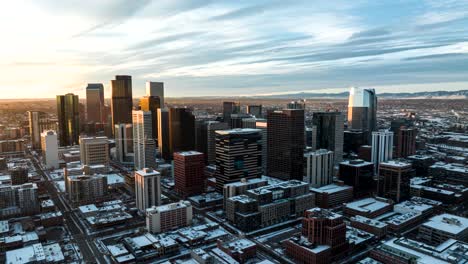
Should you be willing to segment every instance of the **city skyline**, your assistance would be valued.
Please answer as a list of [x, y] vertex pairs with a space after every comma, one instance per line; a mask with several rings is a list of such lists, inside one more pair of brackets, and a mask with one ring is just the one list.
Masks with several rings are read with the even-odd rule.
[[225, 96], [270, 94], [307, 91], [325, 92], [346, 91], [349, 86], [374, 87], [377, 92], [390, 92], [453, 90], [467, 89], [468, 79], [463, 71], [468, 51], [468, 43], [463, 33], [468, 21], [467, 1], [407, 1], [403, 3], [384, 1], [373, 3], [362, 1], [340, 1], [311, 3], [307, 1], [288, 3], [276, 1], [237, 2], [199, 0], [195, 1], [82, 1], [78, 3], [53, 1], [9, 2], [3, 6], [4, 13], [0, 18], [0, 25], [4, 38], [0, 46], [2, 78], [0, 88], [3, 98], [53, 98], [56, 94], [74, 93], [84, 98], [87, 83], [104, 83], [106, 99], [110, 97], [110, 80], [116, 75], [131, 75], [134, 80], [134, 98], [145, 94], [145, 81], [157, 81], [166, 83], [168, 97], [219, 95]]

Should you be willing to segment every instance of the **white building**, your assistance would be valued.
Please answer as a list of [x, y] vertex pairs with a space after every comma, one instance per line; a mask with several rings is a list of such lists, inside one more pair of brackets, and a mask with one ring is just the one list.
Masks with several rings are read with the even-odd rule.
[[154, 140], [152, 136], [152, 119], [151, 112], [138, 110], [132, 111], [133, 129], [133, 137], [134, 159], [135, 167], [138, 171], [144, 168], [156, 168], [156, 145]]
[[144, 168], [135, 172], [135, 185], [136, 205], [139, 210], [144, 211], [148, 208], [159, 205], [161, 201], [160, 173], [152, 169], [148, 168]]
[[379, 164], [392, 159], [393, 149], [393, 136], [394, 136], [393, 132], [385, 130], [376, 132], [372, 132], [372, 151], [371, 160], [374, 165], [374, 172], [378, 171]]
[[431, 218], [426, 222], [421, 225], [419, 229], [419, 235], [423, 241], [434, 244], [439, 244], [444, 242], [449, 239], [453, 239], [460, 240], [466, 242], [468, 241], [468, 219], [464, 217], [448, 214], [444, 214], [438, 215]]
[[104, 165], [107, 169], [109, 166], [109, 145], [107, 137], [80, 137], [79, 141], [80, 149], [80, 156], [81, 164], [89, 166], [96, 165]]
[[43, 154], [43, 159], [45, 164], [47, 168], [51, 169], [52, 168], [57, 168], [59, 167], [58, 160], [58, 146], [57, 135], [55, 131], [44, 131], [41, 135], [41, 146]]
[[305, 165], [305, 170], [304, 181], [310, 184], [310, 187], [318, 188], [332, 183], [333, 181], [334, 167], [333, 169], [334, 160], [334, 156], [333, 151], [322, 149], [318, 150], [304, 153]]
[[162, 82], [151, 82], [147, 81], [146, 84], [146, 96], [158, 96], [160, 100], [160, 104], [161, 108], [164, 108], [164, 83]]
[[146, 210], [146, 222], [148, 231], [152, 233], [157, 233], [166, 232], [178, 228], [188, 226], [191, 224], [193, 216], [192, 206], [190, 202], [186, 201], [179, 201], [181, 202], [158, 206], [159, 207], [154, 206]]

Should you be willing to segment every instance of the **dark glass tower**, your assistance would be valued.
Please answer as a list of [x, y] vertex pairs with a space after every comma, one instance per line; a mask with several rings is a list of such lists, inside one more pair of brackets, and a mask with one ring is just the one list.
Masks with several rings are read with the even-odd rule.
[[339, 112], [316, 112], [318, 113], [313, 113], [313, 117], [312, 121], [317, 130], [316, 139], [317, 149], [326, 149], [330, 150], [334, 152], [335, 164], [339, 163], [342, 159], [343, 149], [343, 140], [344, 134], [343, 130], [344, 122], [343, 115]]
[[87, 122], [92, 123], [106, 123], [105, 117], [104, 104], [104, 89], [103, 84], [99, 83], [91, 83], [87, 85], [86, 92], [86, 104]]
[[195, 146], [195, 117], [189, 109], [185, 108], [169, 108], [169, 148], [170, 158], [172, 158], [173, 153], [176, 152], [194, 150]]
[[133, 107], [132, 98], [132, 81], [131, 76], [121, 75], [116, 75], [115, 80], [111, 80], [111, 85], [112, 93], [111, 102], [112, 124], [112, 128], [114, 129], [116, 124], [125, 123], [132, 123], [132, 105]]
[[267, 130], [267, 146], [268, 150], [267, 159], [267, 175], [285, 180], [297, 179], [296, 180], [303, 180], [304, 155], [305, 141], [304, 132], [305, 134], [304, 117], [304, 109], [289, 109], [287, 110], [282, 110], [269, 112], [267, 116], [267, 121], [268, 125]]
[[57, 111], [59, 131], [59, 141], [61, 146], [67, 146], [74, 145], [79, 143], [80, 126], [79, 105], [79, 100], [78, 96], [70, 93], [65, 95], [57, 95], [56, 99], [57, 103]]

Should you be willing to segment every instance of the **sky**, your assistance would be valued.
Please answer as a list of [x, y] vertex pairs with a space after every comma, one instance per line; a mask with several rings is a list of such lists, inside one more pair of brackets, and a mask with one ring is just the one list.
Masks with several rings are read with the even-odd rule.
[[165, 95], [172, 97], [195, 96], [229, 96], [289, 93], [305, 91], [328, 92], [341, 92], [351, 86], [374, 87], [378, 92], [405, 92], [468, 89], [468, 0], [381, 0], [377, 1], [345, 0], [267, 1], [243, 0], [230, 1], [216, 0], [66, 0], [4, 0], [0, 12], [0, 98], [50, 98], [70, 92], [83, 96], [87, 83], [104, 83], [106, 97], [110, 97], [110, 80], [119, 74], [132, 76], [134, 97], [143, 96], [145, 81], [161, 81], [165, 83]]

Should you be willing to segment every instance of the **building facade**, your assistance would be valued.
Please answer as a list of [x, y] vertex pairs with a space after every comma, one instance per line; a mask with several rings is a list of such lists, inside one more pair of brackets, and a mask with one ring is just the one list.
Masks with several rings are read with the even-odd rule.
[[61, 146], [67, 146], [76, 145], [79, 143], [80, 125], [79, 102], [78, 96], [70, 93], [65, 95], [57, 95], [56, 99], [57, 103], [58, 129], [59, 141]]
[[309, 183], [311, 187], [315, 187], [315, 188], [330, 184], [332, 183], [334, 174], [334, 152], [324, 149], [320, 149], [320, 150], [308, 152], [304, 154], [305, 164], [305, 170], [304, 181]]
[[150, 168], [145, 168], [141, 170], [135, 171], [135, 192], [137, 208], [143, 212], [148, 208], [153, 206], [157, 206], [161, 204], [161, 194], [160, 173]]
[[175, 191], [180, 194], [184, 197], [201, 194], [205, 191], [206, 179], [204, 174], [205, 164], [205, 154], [195, 151], [185, 151], [183, 152], [178, 152], [174, 153], [174, 173]]
[[132, 80], [131, 76], [123, 75], [115, 75], [115, 80], [111, 80], [111, 89], [112, 93], [111, 98], [111, 107], [112, 125], [113, 130], [116, 124], [125, 123], [132, 123], [132, 109], [133, 105], [132, 88]]
[[134, 164], [136, 169], [140, 170], [144, 168], [156, 168], [156, 145], [152, 135], [152, 128], [153, 130], [152, 121], [152, 116], [151, 112], [147, 111], [137, 110], [132, 111], [133, 125], [133, 130]]
[[192, 222], [193, 215], [192, 206], [189, 201], [182, 201], [165, 205], [157, 206], [152, 206], [146, 210], [146, 222], [147, 230], [152, 233], [161, 233], [165, 232], [179, 228], [189, 226]]

